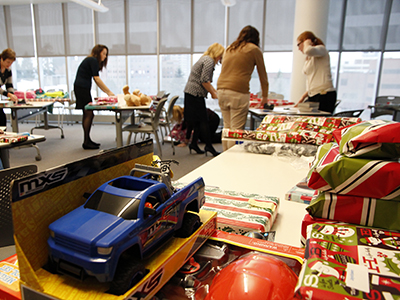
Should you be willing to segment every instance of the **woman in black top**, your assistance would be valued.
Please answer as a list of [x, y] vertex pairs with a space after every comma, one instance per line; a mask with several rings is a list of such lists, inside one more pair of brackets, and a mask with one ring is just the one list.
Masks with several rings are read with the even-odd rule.
[[[10, 98], [13, 102], [18, 102], [18, 98], [14, 94], [14, 90], [13, 88], [11, 67], [12, 63], [16, 60], [16, 56], [15, 52], [11, 49], [7, 48], [0, 54], [0, 93], [4, 96]], [[0, 126], [6, 126], [7, 121], [6, 116], [3, 110], [4, 109], [0, 109]], [[5, 84], [5, 90], [1, 88]]]
[[94, 46], [89, 56], [84, 59], [78, 68], [74, 84], [74, 90], [76, 98], [76, 108], [83, 111], [82, 125], [84, 132], [84, 141], [82, 145], [83, 149], [99, 149], [100, 144], [92, 141], [90, 137], [90, 131], [93, 121], [94, 115], [93, 111], [84, 109], [85, 105], [92, 101], [91, 93], [92, 77], [100, 89], [109, 96], [115, 96], [104, 83], [99, 76], [99, 72], [107, 65], [108, 57], [108, 48], [104, 45], [97, 44], [99, 45]]

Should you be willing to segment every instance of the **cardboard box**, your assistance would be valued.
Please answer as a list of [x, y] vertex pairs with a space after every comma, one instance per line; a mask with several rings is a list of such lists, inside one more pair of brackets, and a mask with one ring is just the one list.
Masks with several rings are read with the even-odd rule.
[[[199, 251], [194, 254], [191, 266], [199, 265], [199, 269], [194, 271], [186, 266], [179, 271], [160, 291], [157, 295], [160, 299], [164, 298], [178, 300], [203, 299], [208, 294], [214, 278], [217, 273], [238, 259], [247, 254], [251, 255], [257, 253], [268, 255], [281, 260], [289, 266], [297, 276], [300, 272], [304, 256], [304, 249], [249, 237], [216, 230], [203, 247]], [[226, 292], [229, 293], [230, 286], [226, 286]]]
[[305, 260], [300, 274], [296, 291], [300, 298], [317, 300], [334, 299], [400, 299], [400, 233], [373, 228], [361, 227], [354, 225], [344, 225], [316, 223], [308, 226], [307, 243], [305, 254]]
[[42, 291], [35, 290], [29, 283], [21, 282], [21, 293], [26, 299], [30, 299], [28, 295], [40, 295], [45, 299], [61, 299], [65, 300], [86, 299], [106, 300], [119, 299], [151, 299], [162, 287], [204, 243], [211, 235], [215, 231], [216, 225], [216, 213], [201, 210], [200, 215], [203, 225], [190, 237], [186, 239], [180, 238], [172, 238], [158, 250], [143, 262], [146, 268], [150, 271], [142, 280], [124, 295], [118, 296], [106, 293], [109, 287], [109, 283], [99, 283], [93, 278], [88, 278], [83, 281], [79, 281], [66, 275], [51, 274], [43, 269], [36, 270], [35, 274], [38, 278], [38, 282], [42, 288]]
[[16, 254], [0, 262], [0, 300], [17, 300], [21, 299], [19, 281], [20, 275], [19, 277], [18, 259]]

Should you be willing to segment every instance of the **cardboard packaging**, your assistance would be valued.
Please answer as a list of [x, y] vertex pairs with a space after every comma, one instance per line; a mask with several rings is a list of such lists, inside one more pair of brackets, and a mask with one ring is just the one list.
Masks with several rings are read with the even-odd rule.
[[[213, 280], [218, 273], [223, 269], [248, 254], [259, 254], [271, 256], [282, 261], [297, 275], [299, 274], [302, 266], [304, 255], [304, 249], [281, 244], [273, 242], [225, 232], [224, 231], [216, 230], [206, 243], [195, 253], [190, 263], [176, 273], [171, 279], [160, 291], [156, 296], [160, 299], [164, 298], [178, 300], [199, 299], [205, 299], [213, 284]], [[228, 285], [225, 292], [229, 293], [230, 288]], [[249, 284], [250, 289], [255, 287]]]
[[97, 299], [127, 299], [137, 292], [144, 296], [140, 299], [146, 299], [161, 286], [163, 282], [175, 273], [181, 266], [211, 234], [215, 229], [215, 213], [201, 212], [200, 216], [204, 224], [190, 239], [171, 239], [158, 250], [158, 255], [146, 262], [146, 266], [152, 271], [133, 289], [121, 296], [117, 296], [105, 293], [109, 286], [100, 283], [94, 278], [88, 278], [83, 282], [63, 275], [53, 274], [43, 269], [48, 260], [48, 251], [47, 240], [50, 234], [48, 226], [57, 219], [81, 205], [86, 201], [85, 195], [89, 195], [103, 183], [119, 176], [129, 174], [135, 163], [150, 165], [153, 159], [153, 142], [149, 140], [144, 142], [110, 150], [106, 152], [22, 178], [14, 181], [11, 188], [12, 194], [12, 207], [15, 242], [19, 265], [22, 297], [26, 299]]

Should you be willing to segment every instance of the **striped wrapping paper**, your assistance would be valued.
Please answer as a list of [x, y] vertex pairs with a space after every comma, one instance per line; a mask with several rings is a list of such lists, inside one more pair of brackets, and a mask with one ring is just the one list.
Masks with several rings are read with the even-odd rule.
[[329, 143], [319, 147], [314, 161], [308, 174], [307, 179], [308, 186], [316, 190], [347, 195], [373, 197], [371, 198], [400, 200], [400, 163], [394, 161], [382, 160], [375, 160], [356, 158], [349, 158], [339, 154], [339, 147], [335, 144]]
[[[270, 231], [278, 213], [280, 199], [277, 197], [237, 191], [231, 191], [223, 190], [218, 187], [205, 185], [205, 194], [206, 200], [201, 209], [217, 212], [217, 229], [228, 232], [239, 234], [244, 234], [250, 231], [256, 231], [265, 232]], [[174, 181], [172, 183], [175, 188], [181, 188], [188, 185], [182, 182]]]
[[324, 192], [312, 199], [310, 204], [306, 209], [312, 217], [338, 221], [371, 227], [381, 228], [400, 231], [400, 201], [379, 199], [367, 197], [363, 197], [344, 195]]
[[334, 131], [333, 133], [335, 140], [340, 144], [340, 153], [348, 157], [355, 157], [381, 159], [391, 159], [400, 157], [400, 130], [400, 123], [391, 121], [381, 120], [370, 120], [342, 129]]
[[233, 232], [239, 234], [244, 234], [249, 231], [256, 231], [265, 232], [270, 231], [276, 217], [278, 211], [279, 201], [278, 197], [258, 197], [262, 199], [247, 198], [239, 195], [234, 196], [227, 194], [205, 192], [206, 201], [202, 208], [203, 209], [217, 212], [217, 229], [229, 232]]

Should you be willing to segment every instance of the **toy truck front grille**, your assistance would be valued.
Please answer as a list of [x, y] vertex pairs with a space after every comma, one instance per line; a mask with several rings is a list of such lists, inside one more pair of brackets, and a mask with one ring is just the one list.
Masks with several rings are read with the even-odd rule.
[[64, 236], [56, 236], [55, 239], [55, 243], [61, 246], [84, 254], [90, 256], [90, 245], [84, 243], [80, 243], [80, 242], [74, 239], [70, 239]]

